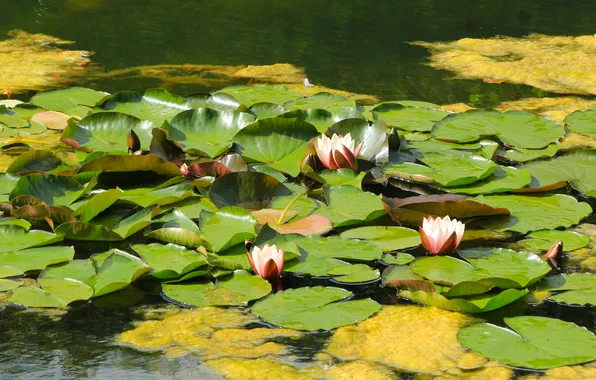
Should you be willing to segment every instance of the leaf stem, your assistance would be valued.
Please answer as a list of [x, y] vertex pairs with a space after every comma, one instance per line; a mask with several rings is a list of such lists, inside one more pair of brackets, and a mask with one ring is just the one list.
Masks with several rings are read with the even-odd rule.
[[300, 193], [291, 200], [285, 208], [279, 218], [276, 224], [277, 225], [283, 224], [282, 223], [284, 218], [289, 210], [294, 204], [298, 199], [307, 194], [307, 191], [305, 191]]

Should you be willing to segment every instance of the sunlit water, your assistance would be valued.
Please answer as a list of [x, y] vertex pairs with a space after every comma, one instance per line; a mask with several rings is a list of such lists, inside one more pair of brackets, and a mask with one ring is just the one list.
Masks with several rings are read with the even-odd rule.
[[[441, 1], [433, 0], [405, 1], [248, 1], [228, 0], [213, 1], [131, 0], [0, 0], [0, 39], [11, 29], [21, 29], [31, 33], [41, 33], [76, 41], [75, 48], [95, 51], [94, 60], [109, 70], [134, 66], [168, 63], [181, 64], [261, 65], [284, 62], [304, 67], [311, 82], [333, 88], [376, 95], [384, 99], [413, 99], [440, 103], [466, 102], [478, 106], [493, 106], [505, 100], [547, 95], [542, 91], [525, 86], [506, 84], [497, 85], [474, 81], [455, 80], [452, 73], [438, 71], [424, 65], [428, 52], [420, 47], [408, 45], [407, 41], [447, 41], [466, 37], [523, 36], [532, 33], [559, 35], [593, 34], [596, 15], [593, 1], [579, 0], [570, 5], [568, 1]], [[167, 358], [160, 353], [146, 353], [114, 344], [115, 335], [132, 328], [141, 315], [136, 307], [104, 308], [94, 305], [83, 305], [65, 314], [51, 315], [0, 308], [0, 379], [62, 378], [163, 379], [210, 378], [214, 376], [201, 367], [199, 357]], [[546, 304], [528, 309], [525, 314], [547, 315], [576, 323], [595, 331], [595, 312]], [[140, 78], [99, 83], [105, 91], [142, 90], [157, 85], [152, 80]], [[313, 334], [310, 346], [295, 347], [293, 354], [307, 362], [322, 348], [329, 334]], [[363, 291], [385, 305], [393, 303], [392, 294], [376, 285]], [[77, 247], [77, 256], [82, 257], [109, 249], [107, 244], [84, 244]], [[198, 84], [171, 89], [180, 94], [203, 90]], [[142, 303], [159, 305], [164, 302], [157, 295], [147, 295]], [[124, 250], [131, 242], [117, 245]]]

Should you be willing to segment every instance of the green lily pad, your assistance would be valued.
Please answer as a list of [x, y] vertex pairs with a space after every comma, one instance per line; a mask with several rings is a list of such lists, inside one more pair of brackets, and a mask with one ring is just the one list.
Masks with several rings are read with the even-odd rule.
[[18, 182], [21, 177], [18, 176], [13, 174], [7, 173], [0, 173], [0, 194], [10, 194]]
[[125, 152], [128, 150], [127, 139], [128, 134], [132, 131], [137, 135], [140, 141], [142, 149], [148, 150], [152, 137], [153, 124], [147, 121], [143, 121], [138, 118], [124, 113], [114, 112], [90, 114], [78, 122], [71, 121], [63, 132], [62, 137], [62, 141], [68, 143], [69, 139], [76, 142], [75, 148], [79, 149], [82, 148], [87, 152], [114, 152], [121, 151]]
[[10, 291], [15, 289], [21, 286], [23, 283], [22, 281], [18, 281], [6, 279], [0, 279], [0, 292]]
[[5, 265], [1, 265], [3, 266], [0, 266], [0, 278], [3, 278], [17, 276], [23, 275], [24, 273], [23, 271], [17, 268], [14, 268], [10, 266]]
[[555, 229], [559, 227], [568, 227], [578, 223], [584, 218], [591, 214], [592, 210], [589, 204], [584, 202], [579, 202], [571, 196], [561, 194], [549, 195], [530, 196], [516, 195], [502, 195], [480, 196], [475, 200], [496, 208], [506, 208], [511, 212], [511, 216], [487, 219], [481, 223], [484, 228], [499, 231], [513, 231], [523, 233], [547, 229]]
[[211, 157], [217, 157], [232, 146], [232, 139], [237, 133], [248, 125], [255, 121], [255, 117], [248, 113], [235, 111], [218, 111], [208, 108], [201, 108], [184, 111], [178, 114], [168, 123], [166, 123], [162, 128], [168, 132], [167, 139], [177, 141], [185, 151], [196, 154], [201, 152], [205, 153]]
[[554, 121], [522, 111], [510, 111], [503, 113], [493, 110], [473, 110], [462, 113], [451, 115], [438, 122], [433, 128], [432, 133], [434, 138], [447, 141], [464, 142], [473, 142], [485, 137], [495, 136], [503, 143], [513, 147], [536, 149], [544, 148], [551, 143], [555, 143], [566, 134], [564, 128]]
[[65, 278], [74, 279], [83, 282], [85, 282], [96, 274], [96, 270], [92, 263], [92, 261], [88, 259], [79, 259], [77, 260], [72, 260], [45, 268], [39, 275], [39, 279], [47, 278], [58, 279], [67, 279]]
[[362, 191], [352, 186], [342, 185], [343, 186], [324, 187], [324, 194], [327, 201], [327, 206], [319, 209], [316, 213], [326, 217], [333, 223], [334, 227], [341, 227], [351, 225], [359, 224], [363, 222], [373, 220], [385, 214], [385, 212], [380, 197], [371, 193]]
[[438, 109], [423, 108], [415, 107], [408, 107], [400, 104], [390, 103], [385, 103], [375, 107], [371, 111], [375, 120], [382, 120], [386, 122], [388, 127], [394, 127], [398, 129], [413, 132], [430, 132], [435, 123], [448, 116], [450, 112]]
[[181, 245], [196, 248], [201, 246], [205, 243], [201, 237], [196, 233], [186, 229], [182, 228], [170, 227], [154, 230], [146, 234], [145, 237], [158, 240], [163, 242]]
[[576, 111], [572, 113], [565, 118], [564, 122], [566, 126], [570, 131], [589, 136], [596, 138], [596, 109], [591, 109], [584, 111]]
[[80, 106], [94, 107], [101, 99], [110, 94], [104, 92], [98, 91], [87, 88], [79, 87], [69, 87], [71, 88], [44, 90], [33, 96], [30, 100], [31, 103], [49, 110], [64, 112], [68, 114], [71, 109], [75, 109]]
[[324, 109], [313, 108], [309, 109], [297, 109], [283, 114], [279, 117], [288, 118], [297, 118], [315, 126], [315, 127], [319, 133], [324, 133], [328, 128], [336, 123], [346, 119], [360, 119], [365, 120], [363, 115], [354, 108], [345, 107], [336, 109], [332, 112]]
[[153, 123], [154, 126], [158, 127], [162, 125], [165, 120], [169, 121], [177, 114], [190, 108], [188, 102], [183, 98], [177, 95], [172, 94], [165, 90], [161, 89], [148, 89], [143, 96], [135, 92], [127, 91], [120, 92], [106, 97], [94, 108], [93, 112], [103, 112], [108, 111], [125, 113], [136, 117], [142, 120], [147, 120]]
[[327, 274], [332, 276], [331, 282], [341, 284], [345, 284], [368, 283], [379, 279], [380, 274], [378, 269], [374, 269], [364, 264], [355, 264], [353, 265], [344, 265], [332, 268], [328, 270]]
[[507, 159], [518, 162], [526, 162], [535, 160], [543, 158], [549, 158], [554, 156], [558, 151], [560, 147], [556, 144], [551, 144], [546, 147], [542, 149], [530, 149], [518, 148], [507, 150], [499, 150], [498, 153], [501, 156]]
[[98, 267], [96, 275], [86, 281], [87, 284], [93, 287], [94, 291], [94, 297], [98, 297], [122, 289], [150, 270], [151, 268], [138, 258], [118, 249], [114, 249], [108, 252], [108, 255]]
[[79, 215], [79, 220], [83, 222], [88, 222], [110, 207], [120, 198], [124, 195], [123, 191], [117, 188], [116, 189], [112, 189], [96, 194], [81, 206], [77, 208], [75, 214]]
[[596, 197], [596, 177], [592, 175], [593, 169], [596, 165], [596, 151], [575, 151], [568, 154], [554, 158], [550, 160], [532, 162], [520, 167], [532, 174], [533, 180], [529, 187], [536, 188], [548, 187], [567, 182], [571, 187], [584, 194], [592, 197]]
[[252, 275], [245, 271], [237, 270], [231, 275], [220, 278], [214, 283], [210, 282], [175, 284], [164, 284], [162, 287], [163, 294], [168, 298], [177, 302], [196, 307], [211, 306], [239, 306], [244, 305], [250, 301], [264, 297], [271, 292], [271, 285], [265, 280], [258, 276]]
[[242, 104], [249, 107], [256, 103], [267, 102], [282, 105], [286, 102], [303, 97], [298, 93], [292, 92], [283, 87], [275, 86], [257, 86], [253, 87], [249, 86], [231, 86], [222, 89], [215, 93], [216, 94], [224, 93], [230, 95], [236, 99]]
[[20, 179], [11, 193], [9, 199], [12, 200], [19, 196], [28, 195], [36, 197], [48, 205], [55, 206], [67, 206], [71, 204], [81, 196], [85, 189], [79, 182], [74, 179], [68, 177], [49, 174], [31, 174]]
[[207, 264], [206, 258], [197, 252], [189, 250], [182, 246], [171, 244], [163, 245], [156, 242], [151, 244], [137, 244], [130, 247], [152, 268], [150, 275], [161, 280], [169, 280], [178, 278], [198, 268]]
[[555, 242], [562, 240], [563, 242], [563, 247], [565, 251], [571, 251], [588, 246], [590, 244], [590, 240], [589, 236], [583, 235], [575, 232], [551, 230], [546, 230], [533, 232], [527, 236], [531, 239], [526, 239], [518, 242], [528, 249], [548, 251]]
[[346, 168], [342, 168], [334, 170], [325, 170], [319, 174], [324, 181], [327, 186], [336, 186], [349, 185], [361, 189], [362, 181], [366, 174], [365, 172], [357, 173], [350, 169]]
[[55, 169], [63, 163], [59, 159], [54, 156], [54, 153], [48, 150], [30, 150], [17, 157], [7, 169], [7, 173], [12, 173], [14, 174], [19, 173], [24, 174], [34, 172], [48, 172]]
[[519, 189], [529, 185], [532, 181], [531, 175], [528, 171], [511, 167], [499, 166], [493, 171], [491, 175], [482, 180], [466, 186], [452, 187], [443, 189], [451, 193], [458, 193], [474, 195], [481, 194], [487, 194], [500, 193]]
[[26, 272], [34, 270], [42, 270], [48, 266], [72, 260], [74, 256], [74, 248], [66, 246], [55, 246], [51, 247], [45, 247], [24, 249], [19, 251], [14, 252], [0, 253], [0, 264], [20, 270], [22, 272]]
[[226, 206], [236, 206], [248, 209], [259, 209], [268, 207], [272, 200], [276, 197], [287, 195], [291, 193], [289, 189], [272, 176], [257, 172], [235, 172], [218, 178], [211, 184], [209, 195], [212, 202], [219, 208]]
[[219, 111], [236, 111], [241, 104], [233, 96], [223, 93], [217, 93], [213, 94], [205, 93], [194, 93], [196, 94], [191, 94], [184, 97], [188, 103], [190, 107], [195, 109], [202, 108], [210, 108]]
[[223, 207], [221, 210], [210, 216], [203, 215], [200, 221], [200, 227], [205, 239], [210, 244], [214, 251], [218, 252], [226, 249], [243, 242], [247, 239], [252, 239], [256, 236], [255, 227], [258, 220], [250, 212], [239, 207]]
[[198, 225], [191, 219], [179, 210], [177, 209], [172, 209], [172, 210], [159, 218], [154, 222], [159, 223], [165, 222], [162, 227], [167, 228], [175, 227], [185, 229], [190, 231], [196, 234], [201, 234]]
[[238, 145], [239, 153], [246, 159], [265, 163], [277, 170], [296, 176], [300, 171], [300, 161], [306, 150], [306, 143], [319, 134], [314, 126], [298, 119], [271, 118], [258, 121], [239, 131], [234, 138], [234, 143]]
[[209, 265], [227, 270], [235, 270], [240, 269], [250, 271], [251, 267], [247, 258], [246, 248], [242, 245], [238, 245], [218, 253], [207, 252], [207, 260]]
[[69, 278], [64, 279], [50, 278], [39, 278], [38, 281], [42, 289], [35, 287], [23, 287], [18, 291], [13, 292], [10, 302], [24, 306], [31, 307], [55, 307], [64, 308], [69, 304], [75, 301], [87, 300], [93, 296], [93, 289], [89, 286], [81, 281]]
[[420, 245], [421, 243], [419, 232], [415, 230], [403, 227], [387, 226], [369, 226], [352, 229], [342, 232], [340, 236], [347, 239], [359, 239], [367, 241], [375, 245], [385, 251], [391, 251], [414, 247]]
[[[596, 360], [596, 336], [586, 329], [569, 322], [551, 318], [535, 316], [518, 316], [520, 317], [505, 318], [504, 321], [512, 330], [486, 323], [478, 324], [461, 329], [458, 334], [458, 339], [462, 346], [490, 359], [512, 366], [534, 369], [544, 369], [578, 364]], [[503, 347], [508, 347], [504, 351]]]
[[399, 292], [398, 295], [403, 298], [428, 306], [434, 306], [446, 310], [473, 314], [478, 313], [482, 313], [498, 309], [514, 302], [526, 295], [529, 290], [507, 289], [498, 294], [488, 293], [461, 298], [449, 299], [439, 293], [423, 291], [412, 291], [404, 290]]
[[346, 98], [340, 95], [333, 94], [326, 92], [320, 92], [307, 98], [303, 97], [288, 101], [282, 105], [291, 110], [302, 109], [300, 110], [311, 109], [324, 109], [333, 112], [338, 109], [347, 107], [352, 108], [356, 108], [356, 104], [354, 100]]
[[255, 115], [258, 119], [273, 118], [285, 113], [289, 111], [289, 110], [281, 105], [276, 104], [268, 102], [261, 102], [253, 104], [249, 107], [249, 112]]
[[387, 175], [417, 182], [436, 184], [445, 187], [459, 187], [474, 183], [490, 176], [498, 167], [495, 163], [482, 157], [450, 151], [437, 153], [429, 152], [424, 153], [424, 156], [418, 158], [428, 166], [409, 162], [398, 164], [388, 164], [383, 167], [383, 172]]
[[596, 275], [588, 273], [574, 273], [570, 274], [559, 274], [547, 277], [537, 284], [537, 289], [542, 290], [549, 290], [552, 292], [558, 293], [548, 298], [551, 300], [560, 303], [571, 305], [592, 306], [596, 306]]
[[[36, 247], [55, 243], [63, 240], [63, 237], [57, 234], [46, 232], [47, 231], [35, 230], [27, 231], [21, 227], [12, 225], [0, 225], [0, 234], [3, 238], [3, 243], [0, 247], [0, 253], [14, 252], [28, 248]], [[2, 265], [11, 265], [2, 263]]]
[[93, 172], [126, 172], [151, 171], [159, 175], [175, 177], [180, 176], [180, 168], [172, 162], [166, 162], [160, 157], [154, 154], [142, 155], [121, 155], [111, 154], [101, 156], [86, 162], [78, 171], [78, 173]]
[[396, 252], [395, 256], [389, 253], [384, 253], [382, 257], [381, 256], [381, 261], [387, 265], [406, 265], [410, 263], [415, 260], [415, 257], [407, 253], [403, 252]]
[[149, 191], [144, 191], [139, 188], [124, 192], [122, 199], [139, 205], [143, 207], [147, 207], [151, 205], [165, 205], [179, 201], [192, 196], [195, 195], [192, 184], [186, 183], [179, 183], [172, 186], [164, 187], [160, 186], [154, 189], [150, 189]]
[[377, 302], [370, 299], [351, 300], [340, 302], [353, 294], [345, 289], [326, 287], [306, 287], [297, 289], [291, 289], [274, 294], [257, 303], [251, 308], [251, 312], [268, 322], [281, 327], [310, 331], [323, 330], [329, 330], [339, 327], [354, 324], [368, 318], [382, 308]]

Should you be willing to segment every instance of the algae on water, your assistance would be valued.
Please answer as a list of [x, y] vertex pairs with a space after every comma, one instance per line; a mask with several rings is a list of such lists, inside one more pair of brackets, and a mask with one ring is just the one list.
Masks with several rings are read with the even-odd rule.
[[479, 79], [494, 83], [505, 82], [528, 85], [548, 91], [569, 94], [596, 94], [596, 37], [591, 35], [572, 37], [532, 34], [524, 38], [499, 37], [486, 39], [466, 38], [451, 42], [428, 42], [418, 41], [411, 44], [427, 47], [431, 52], [430, 66], [439, 69], [454, 71], [463, 79]]

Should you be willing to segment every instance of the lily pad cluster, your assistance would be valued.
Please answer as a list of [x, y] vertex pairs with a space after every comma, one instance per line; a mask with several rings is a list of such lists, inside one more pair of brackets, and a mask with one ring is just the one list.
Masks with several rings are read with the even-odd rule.
[[[518, 111], [478, 110], [455, 114], [428, 103], [395, 101], [365, 107], [337, 94], [321, 93], [305, 97], [281, 87], [235, 86], [210, 94], [175, 95], [165, 90], [108, 94], [84, 88], [43, 91], [26, 103], [0, 109], [0, 124], [18, 146], [13, 163], [0, 176], [0, 232], [8, 243], [0, 247], [0, 291], [10, 292], [10, 302], [20, 306], [69, 308], [81, 303], [106, 301], [121, 294], [145, 294], [140, 288], [182, 307], [243, 306], [268, 324], [300, 330], [328, 330], [366, 320], [382, 308], [367, 292], [378, 288], [413, 302], [466, 313], [485, 313], [523, 300], [536, 286], [551, 291], [550, 303], [592, 305], [592, 274], [563, 274], [563, 284], [540, 255], [561, 239], [570, 251], [584, 248], [591, 242], [584, 234], [559, 230], [572, 227], [593, 213], [589, 202], [595, 193], [590, 174], [594, 151], [559, 152], [558, 142], [570, 131], [589, 135], [592, 115], [572, 114], [562, 126], [544, 117]], [[450, 256], [423, 257], [418, 229], [425, 217], [448, 216], [467, 223], [461, 249]], [[270, 282], [251, 272], [245, 241], [259, 246], [274, 245], [286, 253], [281, 280]], [[330, 169], [315, 148], [321, 135], [350, 136], [358, 150], [347, 168], [340, 155], [333, 157], [339, 169]], [[33, 118], [46, 111], [64, 115], [59, 148], [34, 150], [26, 141], [27, 132], [50, 127], [50, 118]], [[96, 253], [77, 249], [82, 242], [94, 242], [106, 248]], [[495, 237], [518, 243], [508, 248], [487, 247]], [[139, 297], [128, 296], [127, 302], [138, 302]], [[544, 149], [553, 154], [542, 160]]]

